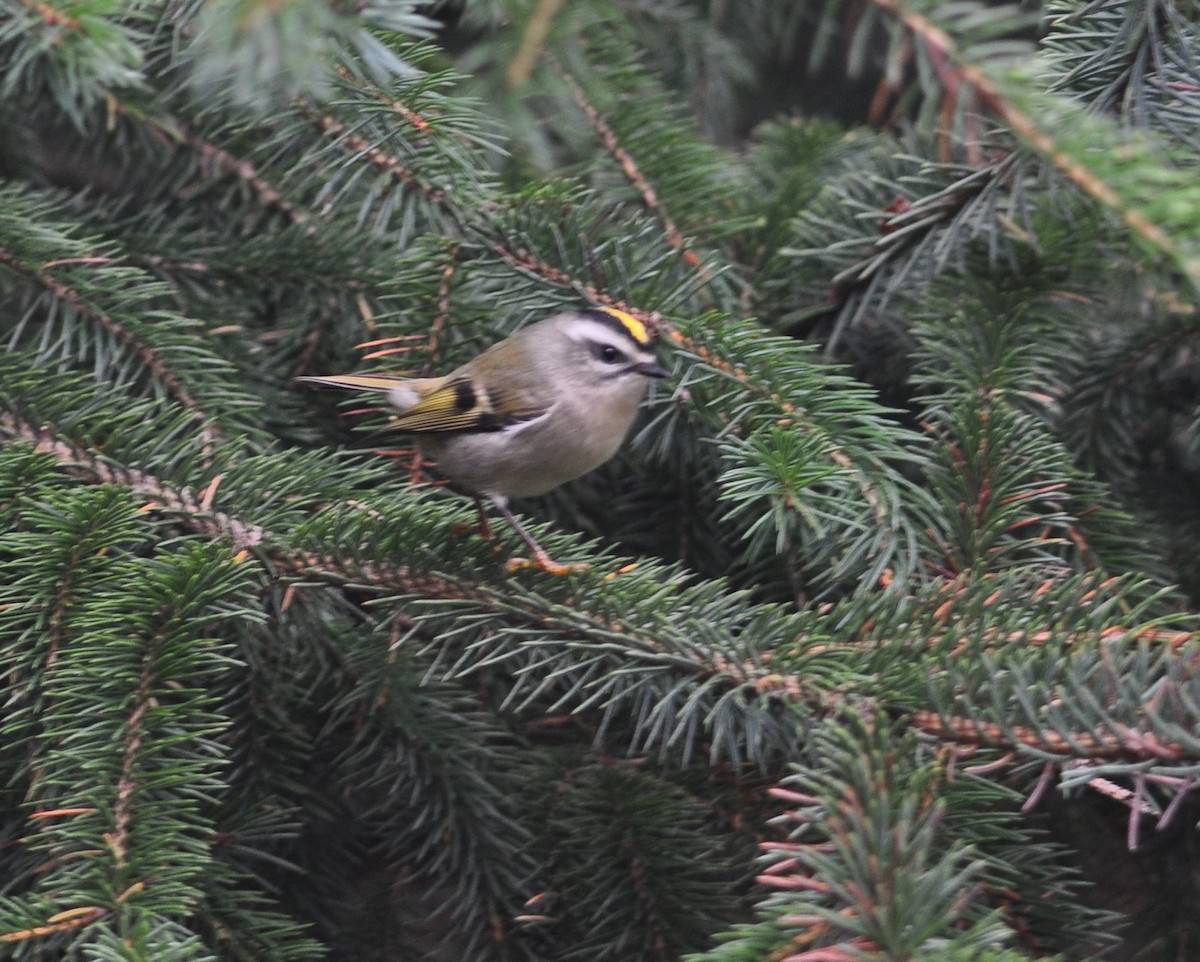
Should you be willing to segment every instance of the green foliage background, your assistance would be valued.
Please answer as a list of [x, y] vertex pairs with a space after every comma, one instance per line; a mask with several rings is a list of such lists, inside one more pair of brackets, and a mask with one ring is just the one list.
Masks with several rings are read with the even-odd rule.
[[[1200, 374], [1196, 362], [1200, 263], [1200, 7], [1187, 0], [1059, 2], [580, 0], [177, 2], [0, 0], [0, 913], [0, 957], [18, 959], [689, 960], [699, 962], [1196, 958], [1196, 852], [1200, 735], [1195, 609], [1200, 595]], [[387, 413], [296, 387], [304, 373], [445, 370], [527, 322], [582, 303], [620, 306], [655, 326], [672, 379], [653, 393], [623, 453], [595, 473], [523, 507], [552, 555], [591, 566], [566, 578], [504, 568], [518, 541], [471, 534], [472, 510], [400, 439], [378, 437]]]

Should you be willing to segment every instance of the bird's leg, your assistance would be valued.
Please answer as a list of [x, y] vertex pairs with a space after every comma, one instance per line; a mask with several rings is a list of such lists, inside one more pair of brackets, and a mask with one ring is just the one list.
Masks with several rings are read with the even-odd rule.
[[485, 509], [483, 501], [479, 496], [474, 496], [474, 500], [478, 511], [480, 521], [479, 526], [479, 533], [485, 540], [490, 542], [495, 538], [487, 515]]
[[555, 575], [564, 575], [587, 569], [587, 564], [564, 565], [553, 560], [517, 519], [509, 509], [505, 498], [495, 495], [488, 495], [489, 499], [502, 514], [510, 526], [526, 544], [534, 556], [532, 560], [512, 558], [507, 562], [508, 571], [515, 571], [530, 567], [537, 567]]
[[490, 543], [494, 540], [494, 533], [491, 526], [481, 497], [473, 495], [473, 499], [478, 512], [479, 520], [477, 527], [462, 523], [457, 523], [451, 527], [455, 535], [470, 533], [477, 533], [486, 541]]

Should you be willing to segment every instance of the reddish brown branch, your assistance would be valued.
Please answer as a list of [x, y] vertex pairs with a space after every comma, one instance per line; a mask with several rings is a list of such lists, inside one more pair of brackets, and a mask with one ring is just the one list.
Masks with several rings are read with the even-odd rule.
[[80, 20], [58, 9], [51, 4], [34, 0], [17, 0], [20, 4], [39, 16], [43, 24], [48, 27], [65, 27], [73, 31], [77, 31], [81, 29], [82, 24]]
[[566, 0], [538, 0], [522, 33], [518, 49], [505, 71], [505, 80], [510, 89], [518, 89], [526, 83], [532, 73], [538, 58], [542, 53], [554, 19]]
[[[226, 538], [240, 551], [258, 550], [280, 575], [306, 577], [318, 574], [344, 582], [397, 593], [415, 593], [441, 599], [466, 599], [493, 606], [503, 593], [506, 610], [513, 611], [511, 599], [503, 591], [437, 572], [419, 571], [409, 566], [362, 562], [308, 552], [270, 552], [268, 546], [274, 539], [266, 529], [217, 511], [186, 489], [179, 489], [139, 470], [116, 467], [95, 455], [14, 418], [11, 414], [0, 413], [0, 434], [26, 441], [58, 459], [65, 467], [97, 483], [123, 485], [138, 494], [152, 499], [152, 506], [181, 518], [192, 530]], [[1147, 760], [1172, 764], [1192, 758], [1180, 745], [1162, 743], [1154, 733], [1120, 725], [1107, 732], [1077, 732], [1065, 734], [1022, 726], [1005, 726], [919, 709], [909, 715], [912, 726], [943, 741], [973, 748], [990, 747], [1008, 751], [1024, 749], [1084, 759]], [[715, 650], [693, 659], [696, 674], [723, 677], [730, 685], [751, 687], [758, 696], [806, 706], [822, 716], [840, 710], [854, 696], [813, 685], [800, 675], [770, 670], [773, 652], [763, 652], [757, 660], [734, 662]], [[1130, 641], [1156, 640], [1176, 646], [1195, 637], [1152, 629], [1133, 631], [1118, 625], [1101, 633], [1108, 638], [1126, 633]], [[636, 632], [611, 618], [580, 612], [595, 630], [633, 636]], [[537, 622], [545, 614], [531, 610], [525, 616]]]
[[112, 109], [138, 123], [144, 124], [153, 136], [168, 148], [183, 145], [189, 148], [198, 156], [201, 169], [211, 169], [241, 181], [258, 197], [264, 208], [278, 210], [294, 225], [304, 227], [309, 236], [315, 234], [315, 227], [307, 224], [308, 214], [301, 210], [260, 174], [258, 168], [250, 161], [237, 157], [225, 149], [191, 132], [180, 121], [169, 123], [146, 114], [119, 101], [113, 101]]
[[320, 130], [330, 135], [403, 186], [415, 188], [434, 203], [441, 205], [446, 201], [445, 191], [426, 184], [397, 158], [387, 153], [363, 136], [352, 133], [347, 125], [334, 117], [302, 107], [306, 114]]
[[[686, 241], [666, 209], [650, 181], [642, 171], [630, 153], [622, 146], [616, 133], [589, 99], [577, 80], [559, 64], [558, 71], [570, 89], [577, 105], [585, 115], [608, 152], [621, 168], [626, 177], [639, 193], [646, 208], [658, 221], [670, 246], [680, 250], [686, 250]], [[692, 264], [697, 261], [693, 253]]]
[[448, 321], [450, 313], [452, 284], [458, 268], [458, 257], [461, 245], [455, 244], [450, 249], [447, 263], [443, 270], [437, 293], [437, 310], [430, 328], [427, 348], [428, 358], [424, 366], [423, 375], [428, 377], [433, 371], [439, 358], [441, 333]]
[[0, 943], [16, 943], [84, 927], [93, 923], [107, 914], [106, 910], [96, 906], [84, 906], [57, 913], [49, 918], [45, 924], [26, 929], [0, 933]]
[[[372, 86], [367, 88], [366, 92], [389, 107], [398, 114], [420, 134], [426, 137], [431, 136], [433, 129], [433, 123], [404, 103], [389, 97], [382, 91]], [[360, 91], [359, 81], [345, 66], [337, 66], [337, 73], [346, 81]]]
[[523, 248], [510, 249], [500, 242], [492, 242], [492, 250], [508, 263], [522, 272], [539, 278], [557, 286], [574, 291], [597, 303], [620, 310], [636, 318], [656, 334], [668, 328], [657, 313], [644, 311], [628, 305], [554, 267]]
[[1161, 743], [1153, 733], [1124, 727], [1112, 733], [1074, 732], [1066, 736], [1053, 731], [1033, 729], [1026, 726], [1008, 726], [961, 717], [945, 716], [935, 712], [922, 710], [910, 715], [913, 726], [942, 740], [974, 746], [1003, 749], [1022, 748], [1068, 756], [1097, 759], [1144, 760], [1168, 763], [1178, 763], [1191, 757], [1181, 746]]
[[963, 85], [969, 86], [982, 105], [1005, 121], [1017, 135], [1028, 143], [1081, 189], [1117, 213], [1129, 228], [1162, 251], [1174, 252], [1177, 246], [1168, 234], [1138, 211], [1125, 207], [1119, 194], [1079, 162], [1058, 147], [1053, 136], [1040, 128], [1037, 121], [1004, 96], [996, 83], [979, 68], [960, 62], [959, 54], [951, 37], [926, 17], [906, 8], [900, 0], [871, 0], [875, 5], [897, 19], [927, 48], [930, 60], [950, 99], [959, 97]]
[[199, 154], [202, 165], [212, 167], [229, 176], [236, 178], [249, 187], [257, 194], [263, 207], [280, 211], [293, 225], [305, 227], [305, 232], [311, 236], [316, 235], [316, 228], [308, 223], [308, 215], [289, 200], [272, 184], [263, 177], [252, 162], [236, 157], [226, 150], [189, 133], [185, 133], [183, 140]]
[[145, 654], [131, 713], [124, 732], [124, 744], [113, 814], [114, 828], [105, 838], [113, 854], [116, 868], [124, 867], [127, 859], [127, 845], [130, 827], [133, 819], [132, 804], [139, 785], [136, 769], [143, 739], [143, 732], [146, 713], [150, 705], [153, 676], [153, 650]]
[[219, 511], [205, 510], [190, 491], [174, 487], [147, 473], [136, 469], [116, 466], [87, 450], [52, 436], [48, 431], [20, 421], [8, 413], [0, 413], [0, 434], [32, 444], [37, 450], [51, 455], [66, 467], [94, 483], [119, 485], [127, 488], [135, 494], [152, 499], [153, 506], [188, 519], [193, 530], [228, 538], [237, 550], [248, 550], [262, 543], [266, 533], [264, 529]]
[[16, 272], [38, 283], [50, 294], [105, 330], [152, 372], [169, 393], [201, 423], [206, 442], [211, 442], [220, 436], [220, 432], [211, 422], [206, 412], [180, 379], [160, 358], [158, 349], [144, 343], [130, 330], [110, 315], [87, 302], [82, 294], [43, 270], [29, 266], [10, 250], [0, 247], [0, 261]]
[[[28, 442], [41, 452], [50, 454], [71, 471], [94, 483], [120, 485], [139, 496], [151, 498], [150, 508], [173, 515], [194, 532], [225, 538], [240, 552], [263, 551], [275, 539], [267, 529], [214, 509], [185, 488], [179, 488], [143, 471], [113, 465], [85, 449], [49, 435], [46, 431], [18, 421], [10, 414], [0, 412], [0, 435]], [[290, 575], [323, 574], [345, 582], [369, 584], [373, 588], [402, 592], [419, 592], [440, 598], [484, 600], [490, 596], [467, 583], [438, 574], [418, 572], [405, 565], [348, 562], [339, 558], [308, 553], [268, 552], [266, 556], [277, 571]]]

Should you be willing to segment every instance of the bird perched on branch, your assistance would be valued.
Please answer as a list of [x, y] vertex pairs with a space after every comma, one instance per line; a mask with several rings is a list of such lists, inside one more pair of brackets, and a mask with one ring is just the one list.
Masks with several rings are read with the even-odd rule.
[[423, 453], [434, 458], [443, 474], [479, 499], [488, 498], [527, 545], [538, 568], [561, 574], [573, 569], [554, 561], [509, 510], [510, 498], [540, 495], [595, 468], [613, 456], [629, 431], [650, 379], [668, 376], [653, 353], [651, 333], [639, 319], [617, 309], [599, 308], [565, 312], [525, 327], [443, 377], [410, 379], [373, 375], [343, 375], [298, 378], [306, 383], [383, 393], [399, 413], [391, 417], [391, 427], [418, 437]]

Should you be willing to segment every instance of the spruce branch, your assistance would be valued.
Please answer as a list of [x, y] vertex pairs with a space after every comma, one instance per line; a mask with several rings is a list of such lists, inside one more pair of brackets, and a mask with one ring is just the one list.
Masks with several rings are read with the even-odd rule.
[[[49, 427], [32, 425], [6, 413], [0, 415], [0, 434], [32, 445], [34, 450], [54, 457], [64, 468], [93, 484], [118, 485], [138, 496], [151, 499], [142, 509], [170, 516], [195, 533], [216, 536], [228, 542], [242, 559], [253, 553], [263, 555], [277, 571], [295, 576], [324, 575], [345, 583], [364, 583], [383, 591], [414, 592], [442, 599], [483, 598], [462, 583], [433, 574], [424, 574], [405, 566], [367, 563], [332, 554], [276, 552], [281, 538], [262, 526], [213, 508], [213, 498], [222, 477], [216, 474], [200, 497], [189, 488], [176, 486], [148, 472], [114, 463], [88, 449], [53, 435]], [[372, 512], [368, 505], [351, 505], [351, 510]]]
[[[19, 954], [283, 961], [317, 952], [303, 925], [335, 956], [366, 959], [397, 948], [467, 959], [589, 958], [649, 962], [699, 950], [724, 925], [714, 961], [843, 962], [860, 954], [984, 962], [1089, 951], [1102, 940], [1064, 861], [1026, 813], [1084, 800], [1117, 810], [1126, 843], [1149, 850], [1153, 824], [1184, 838], [1200, 778], [1196, 624], [1144, 524], [1119, 510], [1103, 474], [1139, 489], [1142, 425], [1169, 421], [1183, 479], [1194, 447], [1189, 296], [1176, 275], [1194, 236], [1186, 184], [1197, 126], [1190, 26], [1164, 4], [1052, 3], [1039, 78], [1012, 73], [1014, 6], [876, 0], [841, 19], [852, 59], [888, 28], [888, 79], [914, 76], [927, 95], [910, 136], [778, 120], [749, 152], [707, 145], [680, 105], [734, 89], [739, 62], [778, 76], [812, 21], [826, 50], [843, 3], [810, 8], [757, 0], [698, 14], [679, 5], [533, 4], [514, 31], [475, 33], [503, 5], [470, 3], [444, 50], [378, 33], [354, 54], [352, 33], [382, 8], [336, 12], [344, 57], [331, 69], [329, 34], [278, 52], [282, 82], [324, 74], [336, 98], [287, 98], [270, 117], [188, 89], [196, 2], [167, 17], [102, 4], [93, 12], [141, 49], [124, 84], [74, 7], [57, 48], [34, 0], [20, 0], [0, 30], [4, 109], [17, 133], [6, 146], [0, 244], [9, 354], [0, 359], [0, 649], [8, 669], [0, 680], [0, 832], [0, 946]], [[569, 578], [502, 570], [509, 532], [493, 544], [455, 530], [469, 506], [425, 481], [416, 455], [332, 451], [383, 420], [374, 407], [349, 428], [333, 401], [292, 389], [286, 374], [374, 365], [431, 375], [452, 369], [525, 322], [584, 302], [625, 309], [658, 333], [675, 378], [657, 389], [614, 463], [533, 505], [546, 547], [592, 564]], [[494, 64], [498, 102], [480, 110], [444, 63]], [[764, 913], [745, 926], [750, 843], [765, 841]], [[241, 47], [209, 52], [216, 85], [264, 67]], [[747, 85], [753, 111], [729, 115], [735, 137], [794, 90]], [[372, 42], [427, 72], [385, 83]], [[770, 331], [829, 337], [849, 369]], [[273, 14], [259, 43], [289, 17], [323, 14], [309, 1]], [[1125, 152], [1141, 123], [1163, 156]], [[795, 838], [773, 839], [763, 820], [781, 809]], [[183, 613], [177, 603], [203, 582], [207, 608]], [[764, 794], [791, 761], [803, 767], [781, 794]], [[1165, 195], [1144, 205], [1154, 159]]]
[[350, 150], [353, 154], [393, 179], [398, 185], [418, 189], [432, 204], [443, 206], [447, 200], [446, 191], [425, 183], [397, 157], [384, 150], [365, 137], [352, 131], [349, 125], [328, 114], [321, 113], [305, 105], [301, 110], [319, 130]]
[[559, 62], [555, 64], [560, 77], [565, 81], [579, 109], [583, 112], [607, 151], [641, 196], [646, 209], [654, 216], [661, 226], [667, 243], [672, 247], [682, 252], [686, 260], [696, 266], [700, 264], [698, 256], [687, 249], [687, 242], [644, 173], [640, 169], [635, 159], [621, 144], [619, 137], [588, 98], [581, 85]]
[[1070, 94], [1087, 103], [1093, 111], [1111, 113], [1130, 125], [1150, 128], [1192, 151], [1198, 144], [1194, 127], [1200, 90], [1193, 48], [1198, 36], [1193, 11], [1174, 2], [1159, 0], [1130, 6], [1114, 0], [1094, 0], [1081, 4], [1052, 0], [1046, 6], [1046, 33], [1041, 45], [1051, 70], [1050, 90]]
[[[1195, 284], [1200, 284], [1200, 227], [1184, 210], [1195, 191], [1188, 171], [1174, 166], [1162, 167], [1164, 152], [1147, 132], [1132, 136], [1061, 98], [1039, 92], [1028, 75], [1017, 71], [1010, 61], [998, 67], [970, 54], [953, 39], [953, 19], [947, 30], [933, 19], [934, 8], [923, 1], [912, 3], [895, 0], [870, 0], [875, 6], [901, 23], [922, 48], [950, 104], [968, 91], [982, 108], [999, 118], [1027, 145], [1078, 188], [1120, 218], [1133, 234], [1176, 263]], [[1097, 143], [1109, 144], [1108, 150], [1094, 150]]]
[[[9, 436], [31, 443], [95, 483], [122, 485], [201, 533], [218, 534], [240, 551], [262, 552], [276, 570], [300, 578], [318, 575], [380, 591], [472, 605], [541, 633], [549, 630], [566, 645], [562, 653], [571, 659], [578, 650], [592, 666], [583, 677], [595, 679], [578, 692], [601, 682], [581, 703], [613, 706], [630, 697], [640, 698], [637, 686], [623, 693], [603, 666], [614, 657], [613, 667], [629, 658], [685, 670], [702, 691], [714, 684], [734, 690], [749, 688], [762, 698], [800, 704], [824, 714], [843, 700], [812, 681], [778, 668], [768, 647], [732, 659], [727, 653], [741, 649], [728, 634], [711, 646], [621, 621], [579, 604], [571, 614], [549, 607], [535, 596], [515, 595], [508, 589], [403, 565], [389, 564], [336, 552], [325, 554], [272, 549], [272, 536], [261, 527], [212, 508], [211, 498], [189, 493], [142, 471], [114, 466], [86, 450], [47, 435], [46, 430], [4, 414], [0, 426]], [[1154, 731], [1121, 724], [1109, 735], [1010, 725], [919, 709], [912, 714], [916, 727], [951, 742], [1097, 759], [1148, 760], [1176, 764], [1190, 761], [1194, 753], [1176, 741], [1164, 742]], [[1107, 644], [1135, 645], [1146, 640], [1165, 644], [1171, 652], [1182, 649], [1194, 637], [1148, 625], [1130, 631], [1109, 623], [1101, 629]], [[930, 644], [955, 649], [980, 637], [1008, 644], [1045, 645], [1052, 639], [1022, 632], [985, 632], [981, 637], [971, 628], [959, 644], [952, 633]], [[504, 664], [528, 652], [518, 640], [516, 647], [464, 649], [457, 668]], [[317, 540], [330, 545], [341, 538], [331, 536], [343, 523], [364, 520], [374, 527], [371, 508], [351, 504], [336, 517], [328, 512], [318, 518], [327, 533]], [[943, 624], [949, 618], [944, 600], [934, 605]], [[1079, 644], [1072, 636], [1056, 636], [1056, 645]], [[600, 638], [610, 639], [611, 653], [595, 646]], [[657, 736], [665, 738], [674, 728], [674, 721]], [[992, 604], [998, 604], [1000, 593], [988, 592]]]
[[[832, 721], [817, 738], [829, 760], [836, 760], [839, 777], [836, 781], [816, 771], [797, 775], [771, 793], [790, 807], [778, 820], [789, 827], [789, 839], [762, 843], [770, 862], [756, 880], [774, 892], [760, 908], [764, 923], [760, 930], [774, 951], [758, 957], [799, 960], [854, 958], [866, 953], [903, 958], [919, 957], [939, 943], [939, 934], [957, 926], [964, 933], [958, 944], [984, 945], [993, 940], [995, 923], [977, 904], [984, 863], [946, 829], [937, 766], [921, 760], [913, 737], [898, 734], [883, 717], [867, 715], [861, 722], [852, 717]], [[706, 958], [736, 958], [734, 941]], [[919, 921], [903, 906], [924, 905]], [[893, 735], [898, 735], [907, 750], [895, 751]]]
[[460, 245], [454, 244], [448, 252], [446, 265], [443, 269], [436, 296], [436, 313], [429, 327], [424, 374], [429, 376], [440, 359], [440, 352], [442, 332], [446, 326], [451, 312], [451, 298], [453, 283], [459, 268]]
[[376, 99], [383, 103], [408, 123], [420, 136], [431, 137], [436, 133], [437, 117], [427, 117], [404, 101], [388, 95], [384, 90], [365, 85], [345, 67], [338, 67], [337, 72], [344, 82], [358, 89], [365, 89]]
[[78, 906], [48, 916], [45, 923], [14, 931], [0, 932], [0, 943], [19, 943], [88, 927], [102, 920], [108, 913], [105, 909], [95, 906]]
[[86, 7], [43, 0], [18, 0], [7, 5], [4, 18], [0, 22], [0, 60], [10, 67], [0, 85], [0, 95], [10, 98], [16, 95], [40, 94], [51, 99], [71, 125], [80, 131], [93, 122], [94, 108], [108, 96], [144, 87], [145, 47], [149, 39], [146, 17], [133, 14], [120, 3], [103, 3]]
[[[12, 786], [19, 807], [8, 825], [22, 844], [8, 859], [6, 889], [31, 894], [29, 905], [47, 921], [9, 935], [20, 940], [31, 935], [58, 946], [70, 927], [57, 924], [64, 919], [85, 920], [84, 941], [103, 940], [107, 928], [124, 929], [134, 945], [139, 921], [171, 917], [197, 898], [204, 868], [211, 862], [210, 829], [197, 801], [216, 789], [218, 766], [209, 740], [221, 729], [209, 684], [226, 668], [218, 628], [252, 616], [247, 605], [249, 573], [216, 545], [159, 545], [153, 523], [118, 485], [79, 491], [64, 487], [25, 500], [21, 527], [4, 535], [4, 556], [24, 553], [32, 533], [39, 533], [46, 551], [32, 565], [48, 577], [38, 586], [29, 572], [3, 590], [4, 619], [0, 639], [13, 668], [6, 681], [6, 734], [25, 756]], [[64, 580], [71, 595], [61, 607], [66, 643], [53, 649], [39, 641], [39, 630], [48, 600], [59, 597]], [[86, 715], [88, 726], [71, 731], [70, 720]], [[56, 902], [61, 912], [39, 910]], [[91, 777], [78, 779], [80, 763]], [[129, 604], [131, 585], [138, 600]]]
[[[239, 552], [248, 552], [263, 543], [267, 533], [257, 525], [246, 523], [225, 513], [213, 510], [210, 496], [202, 496], [199, 500], [191, 490], [173, 486], [145, 471], [113, 463], [87, 448], [55, 436], [49, 427], [22, 421], [10, 412], [0, 413], [0, 433], [9, 439], [22, 441], [55, 458], [64, 468], [77, 473], [93, 484], [115, 484], [127, 488], [134, 494], [152, 499], [147, 506], [163, 510], [186, 520], [194, 531], [217, 535], [228, 540]], [[209, 491], [215, 491], [220, 479], [216, 475], [210, 484]]]
[[183, 378], [168, 366], [158, 349], [144, 342], [124, 324], [95, 304], [88, 301], [83, 294], [49, 272], [48, 268], [69, 263], [78, 263], [77, 259], [52, 261], [36, 266], [27, 262], [12, 250], [0, 245], [0, 263], [37, 284], [53, 297], [106, 331], [153, 373], [169, 394], [185, 408], [200, 425], [201, 434], [207, 443], [220, 440], [222, 432], [213, 419], [187, 387]]
[[600, 290], [554, 266], [523, 247], [512, 247], [504, 240], [494, 241], [488, 246], [502, 259], [516, 269], [556, 286], [584, 296], [590, 301], [619, 309], [629, 313], [651, 329], [657, 331], [657, 326], [652, 315], [633, 307], [614, 300]]
[[308, 223], [309, 215], [266, 178], [256, 164], [248, 158], [239, 157], [228, 149], [197, 133], [179, 116], [168, 116], [151, 112], [141, 106], [119, 99], [111, 99], [108, 106], [111, 111], [141, 126], [158, 142], [169, 150], [184, 147], [194, 154], [199, 169], [207, 173], [217, 171], [247, 187], [251, 196], [256, 197], [264, 210], [281, 212], [290, 224], [303, 229], [310, 236], [315, 236], [316, 228]]
[[983, 747], [1004, 750], [1028, 750], [1035, 757], [1046, 754], [1055, 756], [1059, 767], [1068, 759], [1081, 759], [1090, 761], [1157, 762], [1170, 766], [1197, 761], [1196, 754], [1180, 745], [1162, 742], [1154, 733], [1131, 728], [1108, 734], [1098, 734], [1088, 731], [1077, 731], [1064, 734], [1050, 730], [1038, 730], [1024, 726], [978, 721], [969, 717], [947, 717], [936, 711], [915, 711], [910, 718], [914, 727], [945, 742], [972, 747]]
[[414, 69], [395, 46], [383, 42], [374, 32], [427, 39], [437, 24], [417, 11], [418, 1], [380, 2], [369, 0], [353, 8], [333, 8], [317, 3], [299, 3], [282, 10], [254, 0], [223, 0], [191, 9], [185, 21], [190, 41], [181, 56], [190, 68], [187, 80], [201, 96], [259, 113], [300, 96], [326, 97], [334, 79], [336, 63], [383, 80], [411, 74]]

